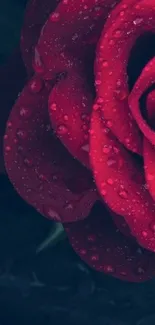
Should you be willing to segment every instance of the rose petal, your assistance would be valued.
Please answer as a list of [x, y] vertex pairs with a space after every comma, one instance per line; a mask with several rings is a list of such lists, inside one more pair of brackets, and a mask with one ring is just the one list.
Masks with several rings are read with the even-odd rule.
[[[102, 106], [101, 110], [104, 117], [108, 122], [110, 128], [117, 138], [129, 149], [134, 152], [141, 154], [142, 152], [142, 140], [140, 131], [130, 112], [128, 105], [128, 91], [127, 74], [126, 70], [131, 48], [140, 34], [147, 29], [143, 21], [149, 21], [148, 17], [141, 17], [145, 11], [139, 10], [145, 5], [142, 5], [143, 1], [137, 5], [137, 1], [133, 0], [128, 3], [124, 1], [116, 7], [108, 19], [101, 36], [97, 52], [96, 65], [95, 63], [96, 85], [96, 89], [98, 98], [102, 99]], [[146, 15], [150, 17], [149, 14], [152, 16], [149, 8]]]
[[[148, 188], [148, 189], [154, 200], [155, 200], [155, 170], [154, 166], [155, 158], [155, 147], [145, 138], [144, 137], [143, 150], [144, 162], [145, 170], [145, 174], [147, 182]], [[155, 224], [154, 222], [154, 226], [155, 228]]]
[[67, 76], [67, 77], [56, 84], [50, 95], [49, 100], [49, 112], [52, 126], [56, 132], [57, 135], [68, 149], [70, 153], [88, 167], [89, 165], [89, 141], [88, 134], [90, 118], [90, 114], [93, 100], [89, 90], [84, 76], [74, 68]]
[[1, 106], [0, 123], [0, 173], [5, 171], [4, 170], [4, 165], [2, 149], [3, 147], [3, 134], [4, 136], [6, 122], [13, 104], [14, 104], [15, 101], [24, 84], [26, 77], [26, 73], [24, 65], [19, 50], [16, 50], [9, 58], [6, 64], [0, 67], [0, 102]]
[[65, 224], [65, 228], [72, 246], [79, 256], [89, 265], [98, 271], [106, 273], [122, 280], [136, 282], [146, 281], [155, 275], [155, 255], [141, 248], [138, 244], [134, 243], [120, 233], [114, 224], [107, 210], [103, 207], [99, 207], [97, 210], [93, 210], [88, 218], [82, 221], [75, 223]]
[[75, 221], [87, 216], [97, 197], [92, 178], [90, 173], [75, 160], [69, 154], [54, 135], [50, 127], [47, 105], [47, 99], [52, 86], [51, 84], [43, 84], [43, 81], [35, 76], [24, 89], [13, 108], [9, 118], [8, 125], [5, 137], [5, 143], [4, 147], [6, 168], [10, 179], [20, 195], [30, 204], [36, 208], [39, 212], [49, 218], [59, 221]]
[[109, 207], [116, 213], [124, 217], [133, 234], [141, 245], [155, 252], [155, 233], [152, 225], [155, 221], [155, 204], [146, 188], [143, 174], [143, 170], [136, 161], [112, 134], [110, 130], [103, 126], [103, 120], [101, 120], [99, 112], [93, 111], [91, 126], [90, 153], [92, 165], [97, 186], [102, 197]]
[[[147, 123], [144, 119], [141, 113], [140, 106], [140, 102], [139, 104], [140, 99], [144, 92], [150, 88], [154, 84], [155, 78], [155, 59], [153, 58], [146, 66], [143, 70], [132, 91], [129, 97], [129, 105], [132, 113], [140, 129], [147, 139], [154, 145], [155, 145], [155, 133]], [[149, 102], [147, 102], [147, 105], [146, 110], [147, 110], [149, 114], [148, 119], [152, 119], [150, 115], [152, 110], [153, 109], [149, 108], [151, 105], [150, 101], [151, 99], [149, 96]]]
[[92, 36], [95, 42], [99, 35], [112, 6], [114, 7], [119, 1], [109, 0], [105, 4], [105, 0], [86, 0], [85, 3], [78, 0], [63, 0], [57, 7], [54, 13], [52, 13], [44, 26], [38, 43], [36, 47], [37, 59], [39, 57], [42, 64], [42, 69], [34, 61], [35, 70], [41, 73], [47, 79], [53, 78], [53, 74], [59, 73], [64, 71], [68, 71], [73, 64], [72, 60], [73, 56], [84, 59], [85, 54], [89, 55], [88, 48], [89, 41], [92, 41]]
[[38, 0], [30, 0], [27, 5], [25, 13], [23, 25], [21, 35], [21, 50], [25, 65], [29, 74], [31, 75], [33, 71], [32, 66], [32, 60], [34, 53], [34, 48], [37, 43], [42, 28], [51, 12], [54, 11], [59, 1], [57, 0], [52, 1], [50, 0], [46, 1]]

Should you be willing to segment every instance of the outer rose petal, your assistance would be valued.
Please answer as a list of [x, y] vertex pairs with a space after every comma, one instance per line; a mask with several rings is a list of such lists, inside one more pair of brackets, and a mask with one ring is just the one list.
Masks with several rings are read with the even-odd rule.
[[[144, 165], [145, 167], [145, 174], [148, 186], [148, 188], [154, 200], [155, 200], [155, 170], [154, 166], [155, 158], [155, 146], [150, 143], [149, 140], [144, 137], [143, 146]], [[148, 119], [153, 128], [155, 127], [155, 90], [151, 91], [153, 92], [150, 92], [147, 98], [146, 105], [146, 107]]]
[[19, 50], [16, 50], [8, 60], [8, 62], [0, 68], [0, 103], [1, 107], [0, 118], [0, 173], [5, 171], [4, 170], [4, 165], [2, 149], [3, 149], [3, 134], [4, 136], [6, 122], [8, 118], [11, 109], [16, 99], [24, 84], [26, 77], [26, 73], [25, 69]]
[[28, 203], [32, 205], [42, 214], [49, 218], [64, 222], [67, 221], [74, 221], [86, 217], [95, 201], [97, 196], [90, 173], [75, 160], [72, 158], [52, 132], [50, 126], [47, 105], [47, 99], [53, 85], [43, 84], [42, 80], [35, 76], [26, 86], [15, 104], [10, 115], [5, 137], [5, 143], [4, 147], [6, 168], [11, 181], [19, 193]]
[[[148, 186], [148, 189], [154, 200], [155, 200], [155, 147], [145, 138], [144, 137], [143, 148], [144, 164], [145, 170], [145, 174]], [[154, 226], [155, 228], [155, 223]]]
[[73, 69], [66, 78], [57, 83], [51, 93], [49, 99], [49, 112], [52, 126], [56, 132], [57, 135], [65, 145], [72, 155], [81, 161], [85, 165], [89, 168], [89, 133], [88, 133], [90, 121], [90, 117], [93, 100], [85, 78], [77, 69]]
[[[89, 47], [90, 41], [93, 43], [92, 39], [97, 42], [106, 17], [107, 17], [112, 5], [116, 5], [113, 0], [109, 0], [105, 6], [105, 0], [101, 0], [97, 1], [93, 0], [87, 0], [83, 3], [79, 1], [63, 1], [59, 4], [54, 13], [52, 13], [43, 28], [35, 53], [34, 67], [36, 72], [41, 73], [45, 79], [52, 79], [57, 74], [63, 72], [67, 73], [67, 79], [56, 85], [50, 97], [50, 114], [52, 125], [63, 143], [68, 149], [72, 155], [89, 168], [89, 160], [88, 156], [89, 146], [88, 139], [89, 117], [92, 105], [92, 98], [85, 86], [86, 82], [84, 74], [78, 70], [83, 70], [85, 58], [90, 55]], [[70, 112], [73, 107], [73, 114]]]
[[95, 30], [95, 43], [96, 41], [96, 32], [99, 38], [99, 36], [104, 23], [112, 7], [113, 7], [120, 1], [108, 0], [109, 1], [101, 0], [85, 0], [84, 3], [78, 0], [63, 0], [57, 7], [54, 13], [52, 13], [44, 26], [39, 40], [36, 49], [40, 57], [43, 64], [43, 68], [41, 72], [45, 78], [49, 79], [53, 78], [53, 74], [64, 71], [64, 67], [69, 71], [70, 64], [69, 60], [71, 55], [81, 58], [83, 58], [88, 47], [89, 41], [91, 41]]
[[23, 26], [21, 36], [21, 50], [25, 65], [30, 75], [31, 75], [33, 71], [32, 66], [32, 60], [34, 53], [34, 48], [36, 45], [42, 28], [51, 12], [54, 11], [59, 1], [57, 0], [48, 0], [44, 1], [40, 0], [30, 0], [26, 8]]
[[122, 280], [136, 282], [146, 281], [155, 275], [155, 255], [146, 250], [142, 250], [139, 245], [122, 235], [118, 230], [111, 219], [111, 216], [105, 208], [99, 208], [98, 211], [93, 210], [88, 218], [82, 221], [75, 223], [65, 224], [65, 228], [72, 246], [77, 253], [85, 262], [98, 271], [103, 272], [116, 277]]
[[[152, 15], [152, 6], [151, 1], [140, 1], [137, 5], [137, 0], [129, 2], [124, 1], [114, 9], [111, 16], [108, 19], [100, 39], [97, 54], [95, 70], [96, 74], [96, 87], [97, 95], [100, 100], [102, 99], [102, 105], [101, 110], [104, 117], [108, 122], [110, 128], [117, 138], [129, 149], [140, 154], [142, 153], [142, 138], [139, 129], [130, 112], [128, 104], [128, 92], [127, 73], [126, 69], [130, 51], [137, 38], [143, 33], [151, 28], [150, 23]], [[147, 8], [146, 11], [142, 9]]]
[[114, 212], [124, 217], [132, 232], [132, 235], [136, 237], [139, 243], [146, 248], [155, 251], [155, 232], [153, 226], [155, 222], [155, 204], [146, 188], [142, 168], [138, 166], [132, 155], [130, 155], [127, 151], [112, 134], [110, 130], [103, 126], [103, 122], [98, 111], [94, 111], [92, 115], [90, 149], [91, 161], [97, 186], [104, 200]]

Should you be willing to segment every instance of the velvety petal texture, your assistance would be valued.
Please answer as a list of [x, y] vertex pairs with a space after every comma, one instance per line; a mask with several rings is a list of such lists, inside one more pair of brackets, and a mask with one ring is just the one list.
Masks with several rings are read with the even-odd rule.
[[[142, 69], [131, 88], [128, 72], [130, 56], [138, 39], [147, 33], [155, 33], [155, 5], [153, 0], [88, 0], [34, 1], [30, 0], [26, 9], [21, 36], [21, 52], [27, 72], [27, 79], [21, 87], [22, 91], [12, 99], [12, 109], [7, 122], [4, 143], [5, 165], [9, 178], [20, 195], [44, 216], [63, 224], [71, 244], [79, 256], [93, 268], [126, 281], [139, 282], [148, 280], [155, 275], [155, 126], [155, 61], [154, 56]], [[19, 73], [18, 80], [20, 80], [20, 68], [14, 63], [13, 70], [8, 70], [13, 76], [17, 75], [15, 69]], [[7, 96], [3, 96], [3, 106], [11, 107], [7, 103]]]
[[0, 113], [0, 173], [1, 173], [5, 172], [3, 154], [3, 138], [5, 131], [5, 127], [9, 114], [16, 99], [23, 87], [26, 79], [26, 72], [19, 48], [12, 53], [12, 54], [8, 59], [6, 63], [0, 67], [0, 106], [1, 104]]

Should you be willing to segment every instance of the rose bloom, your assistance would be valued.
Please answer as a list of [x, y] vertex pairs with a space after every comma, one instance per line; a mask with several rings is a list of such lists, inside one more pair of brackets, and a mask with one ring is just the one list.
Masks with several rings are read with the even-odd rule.
[[[50, 0], [30, 0], [27, 6], [21, 36], [21, 50], [13, 55], [11, 61], [1, 74], [2, 86], [4, 90], [0, 93], [3, 116], [1, 122], [1, 137], [4, 133], [4, 126], [6, 122], [6, 129], [4, 137], [4, 153], [5, 167], [12, 184], [23, 199], [45, 217], [62, 223], [72, 246], [81, 259], [97, 271], [104, 272], [126, 281], [140, 282], [152, 278], [155, 274], [155, 171], [154, 165], [155, 157], [155, 66], [154, 51], [143, 57], [137, 55], [135, 62], [135, 72], [130, 63], [130, 56], [137, 52], [135, 47], [137, 43], [141, 46], [145, 36], [146, 47], [152, 42], [151, 33], [155, 33], [155, 5], [152, 0], [116, 0], [65, 0], [55, 3]], [[140, 60], [140, 68], [136, 76], [136, 70]]]

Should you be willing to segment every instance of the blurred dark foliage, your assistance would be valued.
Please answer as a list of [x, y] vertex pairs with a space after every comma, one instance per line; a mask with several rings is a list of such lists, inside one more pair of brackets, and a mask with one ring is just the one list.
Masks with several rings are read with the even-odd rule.
[[[70, 325], [155, 325], [155, 280], [141, 284], [134, 284], [122, 282], [94, 271], [87, 267], [78, 257], [73, 251], [66, 238], [55, 246], [44, 250], [38, 254], [35, 253], [38, 246], [47, 236], [54, 224], [41, 216], [25, 203], [16, 193], [6, 176], [0, 176], [0, 325], [61, 325], [65, 324]], [[20, 29], [22, 21], [26, 0], [6, 0], [1, 4], [0, 19], [0, 38], [1, 42], [0, 51], [0, 63], [5, 62], [9, 54], [19, 41]], [[136, 56], [132, 55], [129, 61], [129, 69], [133, 74], [129, 73], [130, 82], [132, 86], [135, 79], [140, 72], [141, 68], [145, 63], [141, 54], [145, 48], [146, 54], [151, 57], [155, 51], [155, 39], [151, 35], [148, 42], [148, 36], [139, 42]], [[152, 47], [145, 46], [150, 42]], [[152, 53], [147, 53], [149, 47]], [[138, 69], [135, 62], [139, 62]], [[133, 68], [134, 63], [137, 69]]]

